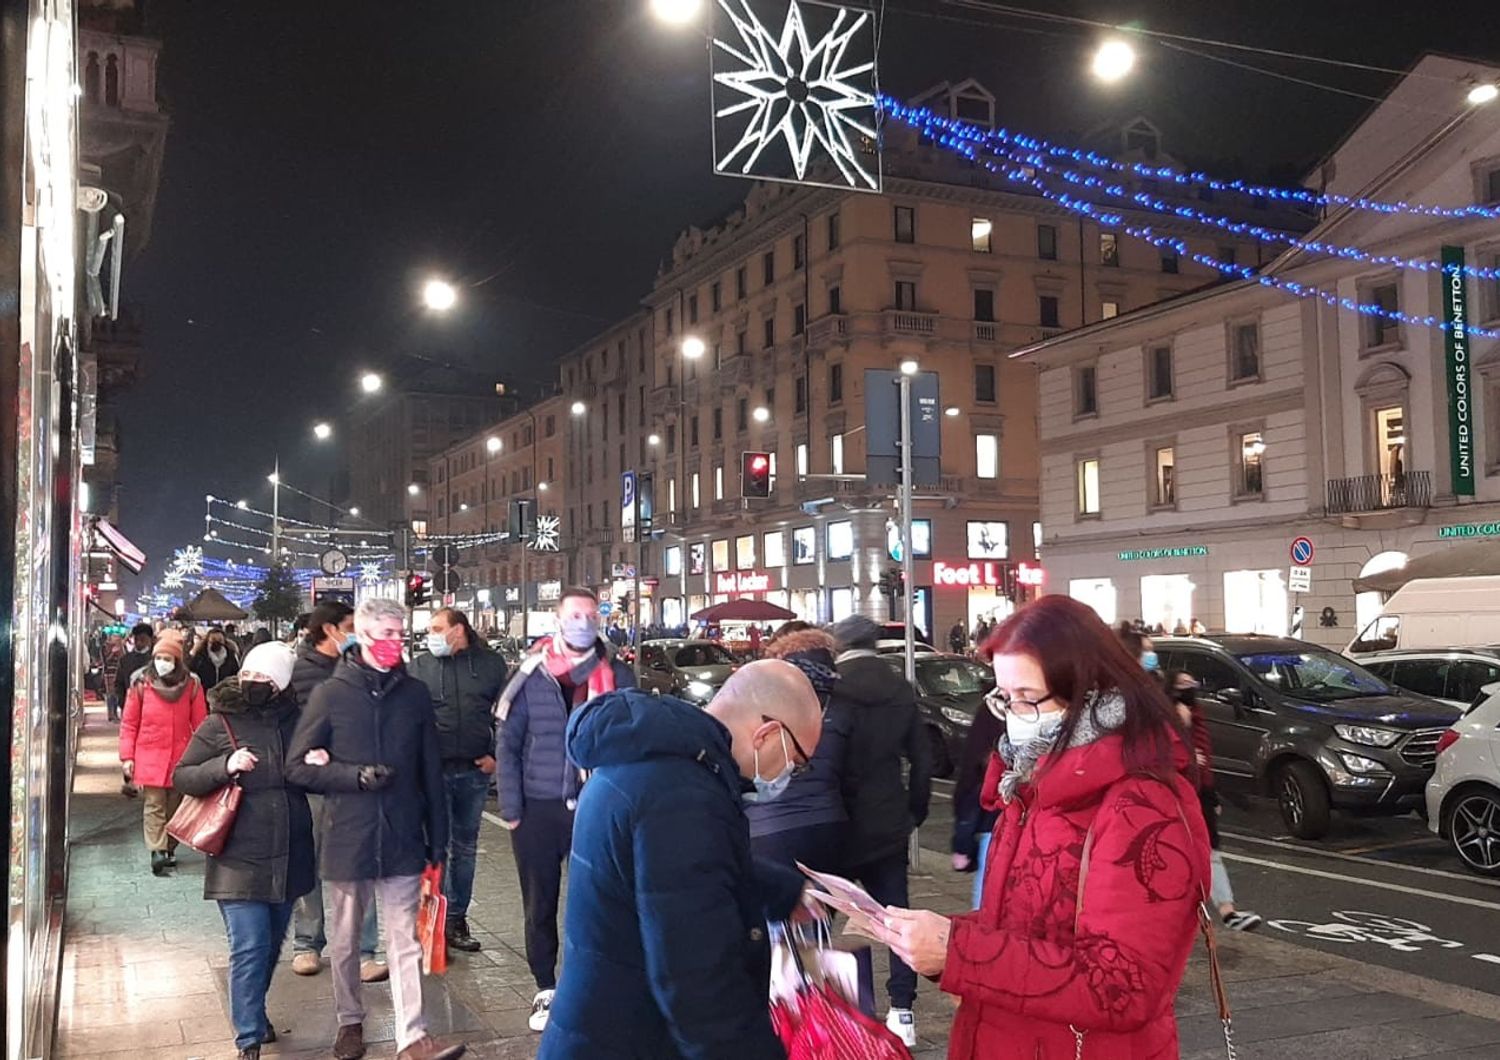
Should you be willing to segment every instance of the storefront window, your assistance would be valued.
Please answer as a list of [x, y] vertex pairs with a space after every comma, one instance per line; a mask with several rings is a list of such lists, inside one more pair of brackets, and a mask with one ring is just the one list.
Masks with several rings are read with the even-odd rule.
[[730, 567], [730, 544], [728, 539], [719, 539], [712, 542], [712, 570], [716, 573], [728, 571]]
[[1069, 593], [1070, 597], [1091, 607], [1106, 624], [1113, 625], [1117, 620], [1117, 593], [1111, 579], [1074, 579], [1069, 582]]
[[669, 576], [677, 576], [681, 574], [682, 562], [682, 546], [672, 546], [664, 549], [664, 573]]
[[831, 562], [846, 561], [852, 557], [853, 549], [853, 535], [852, 522], [848, 520], [827, 523], [827, 557]]
[[1193, 603], [1195, 586], [1188, 575], [1167, 574], [1141, 577], [1141, 620], [1150, 628], [1170, 632], [1181, 623], [1187, 629], [1196, 614]]
[[756, 557], [756, 539], [754, 534], [737, 536], [735, 543], [735, 550], [736, 568], [740, 570], [751, 570], [757, 566]]
[[684, 619], [681, 598], [675, 597], [664, 598], [661, 604], [662, 614], [662, 624], [669, 629], [676, 628], [684, 624]]
[[781, 531], [764, 533], [763, 540], [764, 563], [771, 568], [780, 567], [786, 565], [785, 532]]
[[1009, 558], [1008, 524], [1002, 521], [968, 521], [967, 526], [967, 558], [983, 560], [1003, 560]]
[[848, 587], [830, 590], [830, 621], [836, 622], [853, 614], [854, 607], [853, 590]]
[[816, 559], [816, 532], [814, 527], [809, 526], [793, 529], [793, 564], [802, 565], [814, 563]]
[[790, 594], [790, 600], [787, 606], [796, 614], [799, 619], [815, 624], [821, 623], [820, 603], [821, 593], [815, 589], [808, 590], [793, 590]]
[[701, 575], [705, 573], [706, 565], [706, 545], [702, 541], [688, 545], [689, 575]]
[[[1285, 636], [1288, 631], [1289, 604], [1284, 572], [1280, 569], [1228, 571], [1224, 576], [1224, 630], [1229, 633], [1251, 633]], [[1191, 627], [1192, 618], [1188, 617], [1185, 630]], [[1175, 626], [1168, 631], [1176, 632]]]

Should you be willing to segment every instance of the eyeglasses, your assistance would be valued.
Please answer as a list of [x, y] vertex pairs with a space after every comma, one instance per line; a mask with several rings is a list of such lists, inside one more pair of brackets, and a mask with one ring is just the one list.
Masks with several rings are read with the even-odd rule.
[[1022, 720], [1033, 721], [1040, 717], [1040, 706], [1056, 698], [1051, 692], [1035, 700], [1013, 697], [1003, 690], [997, 688], [986, 694], [984, 698], [985, 705], [996, 718], [1004, 720], [1007, 712]]
[[773, 722], [779, 725], [782, 731], [790, 740], [795, 751], [801, 760], [792, 764], [792, 775], [797, 776], [806, 772], [810, 767], [810, 755], [804, 750], [795, 736], [787, 725], [778, 719], [766, 715], [762, 715], [763, 722]]

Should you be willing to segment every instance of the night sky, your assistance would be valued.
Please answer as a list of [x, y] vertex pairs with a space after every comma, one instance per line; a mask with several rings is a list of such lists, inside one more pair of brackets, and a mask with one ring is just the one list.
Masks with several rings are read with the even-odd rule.
[[[357, 399], [356, 375], [367, 366], [403, 372], [402, 351], [467, 365], [523, 388], [549, 384], [553, 359], [633, 309], [683, 226], [708, 223], [744, 196], [749, 184], [710, 174], [707, 61], [702, 36], [657, 25], [643, 0], [503, 0], [228, 4], [151, 0], [148, 32], [163, 39], [159, 89], [171, 122], [151, 244], [125, 273], [123, 300], [142, 309], [148, 328], [144, 378], [123, 402], [121, 526], [157, 560], [201, 537], [204, 493], [270, 502], [265, 476], [279, 452], [286, 481], [324, 495], [337, 461], [336, 447], [312, 441], [314, 420], [338, 421]], [[983, 13], [984, 1], [893, 0], [885, 5], [881, 87], [899, 96], [974, 75], [999, 95], [999, 122], [1059, 138], [1138, 112], [1164, 128], [1166, 150], [1229, 176], [1292, 176], [1319, 158], [1371, 104], [1368, 100], [1305, 87], [1156, 45], [1128, 84], [1105, 90], [1084, 73], [1095, 37], [1083, 29]], [[1419, 4], [1394, 0], [1243, 0], [1116, 3], [1020, 1], [1034, 7], [1199, 36], [1403, 69], [1425, 49], [1500, 59], [1500, 45], [1479, 30], [1494, 17], [1494, 3]], [[1379, 95], [1391, 75], [1219, 52], [1358, 93]], [[436, 271], [468, 285], [461, 310], [436, 320], [416, 307], [420, 280]]]

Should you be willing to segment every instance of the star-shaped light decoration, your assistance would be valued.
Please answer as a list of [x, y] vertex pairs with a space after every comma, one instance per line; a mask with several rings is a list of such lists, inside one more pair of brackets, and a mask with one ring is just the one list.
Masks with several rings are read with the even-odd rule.
[[360, 580], [362, 584], [371, 585], [380, 582], [382, 564], [378, 561], [365, 561], [360, 564]]
[[[714, 167], [719, 174], [877, 192], [881, 190], [880, 140], [876, 127], [875, 21], [872, 12], [806, 0], [788, 0], [780, 34], [773, 34], [757, 12], [766, 0], [717, 0], [730, 25], [712, 40]], [[842, 180], [817, 180], [813, 163], [827, 161]]]
[[183, 573], [175, 568], [169, 569], [162, 577], [161, 583], [164, 588], [171, 589], [180, 588], [184, 582], [184, 577]]
[[176, 550], [174, 554], [173, 567], [183, 574], [190, 574], [203, 573], [203, 549], [199, 546], [188, 546]]
[[534, 535], [530, 545], [533, 550], [555, 552], [559, 551], [560, 541], [560, 517], [556, 515], [538, 515], [535, 520]]

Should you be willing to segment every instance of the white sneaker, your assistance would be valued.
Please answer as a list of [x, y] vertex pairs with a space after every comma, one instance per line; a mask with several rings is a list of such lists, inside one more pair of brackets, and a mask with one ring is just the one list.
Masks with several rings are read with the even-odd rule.
[[535, 994], [531, 1013], [528, 1023], [531, 1030], [535, 1032], [540, 1032], [544, 1031], [548, 1023], [551, 1005], [556, 991], [549, 989], [539, 991]]
[[891, 1008], [888, 1013], [886, 1024], [887, 1028], [900, 1039], [908, 1049], [913, 1048], [917, 1045], [914, 1014], [911, 1009]]

